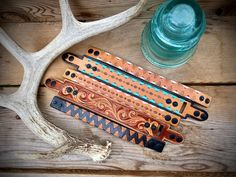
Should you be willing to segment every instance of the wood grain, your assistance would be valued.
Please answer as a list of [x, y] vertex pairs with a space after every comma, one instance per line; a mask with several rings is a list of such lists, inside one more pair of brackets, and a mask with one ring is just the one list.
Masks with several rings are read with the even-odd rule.
[[[28, 0], [21, 0], [17, 1], [13, 0], [1, 0], [0, 13], [0, 22], [50, 22], [61, 21], [60, 11], [58, 2], [53, 0], [36, 0], [32, 1]], [[130, 1], [122, 0], [98, 0], [100, 1], [92, 0], [89, 1], [85, 0], [70, 0], [71, 8], [77, 19], [84, 21], [88, 21], [105, 17], [113, 15], [126, 9], [137, 3], [137, 0], [128, 0]], [[222, 16], [231, 16], [236, 14], [235, 11], [236, 7], [234, 1], [235, 0], [216, 0], [198, 0], [199, 3], [204, 10], [207, 15]], [[157, 7], [164, 0], [149, 0], [146, 8], [141, 15], [136, 18], [150, 18], [154, 13]]]
[[[113, 141], [113, 150], [111, 156], [106, 162], [98, 164], [85, 157], [71, 154], [60, 159], [44, 160], [21, 159], [22, 155], [39, 151], [47, 151], [52, 148], [30, 132], [15, 113], [0, 107], [0, 176], [12, 177], [31, 176], [56, 176], [60, 177], [67, 176], [149, 176], [178, 176], [185, 177], [196, 176], [203, 177], [212, 176], [217, 177], [236, 176], [236, 173], [210, 173], [214, 172], [223, 172], [236, 171], [236, 112], [235, 108], [236, 92], [236, 69], [236, 43], [235, 39], [236, 35], [236, 7], [235, 0], [198, 0], [207, 17], [207, 30], [200, 43], [197, 52], [189, 63], [180, 68], [174, 69], [157, 69], [145, 60], [140, 51], [140, 36], [143, 28], [153, 14], [156, 8], [163, 0], [149, 0], [147, 7], [142, 14], [127, 24], [114, 30], [89, 39], [74, 46], [69, 50], [78, 54], [83, 54], [87, 45], [93, 45], [108, 51], [133, 62], [173, 80], [192, 85], [197, 89], [207, 93], [213, 97], [212, 105], [207, 110], [210, 116], [209, 120], [201, 123], [187, 120], [179, 129], [186, 137], [184, 145], [177, 146], [168, 144], [164, 152], [160, 154], [120, 140], [86, 124], [69, 117], [50, 108], [49, 103], [55, 93], [41, 87], [39, 93], [39, 106], [42, 111], [49, 121], [77, 136], [85, 136], [95, 139], [99, 137]], [[29, 51], [36, 51], [43, 47], [57, 35], [61, 27], [61, 19], [58, 1], [49, 0], [18, 0], [0, 0], [0, 22], [2, 27], [22, 46]], [[90, 0], [70, 0], [72, 10], [78, 20], [89, 21], [109, 16], [122, 11], [135, 4], [138, 0]], [[14, 92], [22, 80], [23, 70], [19, 63], [0, 45], [0, 92], [9, 93]], [[61, 77], [67, 65], [58, 57], [49, 68], [43, 80], [48, 77], [62, 78]], [[215, 85], [213, 86], [194, 86], [195, 85]]]
[[[92, 45], [108, 51], [152, 71], [171, 79], [184, 83], [236, 83], [236, 71], [235, 73], [236, 61], [234, 58], [236, 55], [236, 40], [231, 40], [236, 38], [236, 18], [232, 17], [223, 17], [219, 19], [209, 18], [207, 19], [208, 23], [206, 33], [201, 40], [197, 51], [189, 63], [179, 68], [173, 69], [158, 69], [145, 60], [140, 50], [140, 36], [143, 29], [148, 20], [144, 19], [136, 19], [121, 27], [114, 30], [91, 38], [80, 43], [68, 50], [78, 54], [84, 54], [86, 48], [90, 45]], [[9, 35], [28, 51], [35, 51], [43, 47], [49, 42], [58, 34], [61, 27], [61, 23], [18, 23], [8, 23], [1, 26], [9, 33]], [[0, 47], [0, 64], [1, 68], [0, 73], [0, 85], [19, 85], [22, 79], [23, 71], [16, 60], [2, 47]], [[71, 67], [63, 62], [59, 56], [53, 63], [46, 74], [46, 77], [60, 77], [63, 73], [66, 67]]]
[[[15, 113], [3, 108], [0, 109], [0, 167], [25, 168], [67, 168], [74, 169], [107, 170], [136, 170], [159, 171], [181, 171], [216, 172], [235, 171], [236, 155], [236, 146], [235, 142], [236, 136], [236, 111], [234, 107], [234, 103], [236, 98], [235, 92], [236, 86], [207, 86], [203, 87], [193, 87], [208, 93], [214, 97], [211, 107], [207, 110], [210, 116], [206, 122], [200, 122], [187, 120], [182, 124], [178, 130], [187, 138], [183, 145], [173, 145], [168, 143], [163, 153], [160, 154], [123, 141], [97, 129], [89, 126], [79, 121], [69, 117], [49, 107], [49, 103], [55, 93], [45, 88], [41, 88], [39, 94], [39, 104], [40, 108], [49, 121], [77, 136], [94, 138], [99, 137], [103, 139], [110, 139], [113, 143], [113, 150], [109, 159], [103, 163], [98, 164], [85, 157], [71, 154], [66, 156], [61, 159], [45, 160], [24, 160], [20, 158], [23, 154], [32, 153], [38, 151], [46, 151], [52, 147], [42, 141], [30, 132], [24, 125]], [[11, 92], [17, 88], [2, 88], [1, 92]]]
[[[139, 177], [177, 177], [175, 176], [184, 177], [193, 177], [191, 176], [198, 177], [235, 177], [236, 173], [217, 173], [209, 172], [211, 173], [201, 172], [197, 172], [193, 173], [187, 172], [164, 172], [148, 171], [150, 172], [144, 171], [114, 171], [108, 170], [110, 171], [93, 171], [89, 170], [85, 171], [77, 170], [66, 170], [66, 169], [62, 171], [60, 170], [52, 170], [56, 172], [54, 173], [50, 173], [51, 170], [28, 170], [22, 169], [24, 170], [9, 170], [14, 172], [13, 173], [7, 172], [0, 173], [0, 175], [4, 176], [5, 177], [89, 177], [93, 176], [100, 177], [117, 177], [121, 176], [132, 177], [138, 176]], [[39, 171], [38, 173], [36, 172]]]

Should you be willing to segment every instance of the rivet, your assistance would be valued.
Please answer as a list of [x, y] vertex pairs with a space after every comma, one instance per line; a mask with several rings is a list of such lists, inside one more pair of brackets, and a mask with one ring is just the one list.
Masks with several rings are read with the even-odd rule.
[[78, 93], [77, 89], [76, 91], [75, 89], [73, 92], [73, 95], [77, 95]]
[[94, 54], [96, 56], [98, 56], [100, 54], [99, 51], [95, 51]]
[[209, 104], [210, 103], [210, 99], [208, 97], [205, 101], [206, 104]]
[[194, 116], [198, 117], [200, 114], [200, 112], [199, 111], [195, 111], [194, 114]]
[[172, 100], [170, 99], [166, 99], [166, 103], [169, 104], [173, 103], [172, 102]]
[[154, 125], [151, 126], [152, 131], [154, 131], [158, 128]]
[[150, 123], [147, 122], [143, 125], [147, 128], [151, 127], [150, 126]]
[[73, 55], [72, 57], [71, 55], [69, 58], [69, 61], [73, 61], [74, 59]]
[[173, 118], [172, 121], [173, 125], [174, 124], [178, 123], [178, 119], [177, 118]]
[[91, 68], [91, 64], [87, 64], [86, 66], [89, 70]]
[[75, 73], [72, 73], [71, 76], [73, 78], [76, 76]]
[[201, 118], [202, 120], [206, 120], [208, 116], [204, 113], [202, 115], [201, 113]]
[[170, 115], [166, 115], [165, 118], [166, 121], [170, 121], [171, 120], [171, 116]]
[[199, 99], [200, 101], [204, 101], [204, 96], [200, 96]]
[[65, 75], [67, 76], [70, 75], [70, 71], [66, 71]]
[[56, 81], [52, 81], [51, 84], [52, 87], [55, 87], [56, 85]]
[[89, 49], [88, 52], [90, 54], [92, 54], [94, 50], [93, 49]]
[[173, 106], [176, 107], [178, 106], [178, 102], [173, 102]]
[[66, 53], [62, 55], [62, 59], [64, 60], [68, 58], [68, 54]]
[[94, 71], [97, 71], [97, 67], [92, 67], [93, 72]]
[[47, 86], [49, 83], [50, 85], [51, 79], [47, 79], [46, 82]]
[[72, 88], [71, 87], [67, 87], [66, 90], [69, 94], [70, 93], [72, 92]]

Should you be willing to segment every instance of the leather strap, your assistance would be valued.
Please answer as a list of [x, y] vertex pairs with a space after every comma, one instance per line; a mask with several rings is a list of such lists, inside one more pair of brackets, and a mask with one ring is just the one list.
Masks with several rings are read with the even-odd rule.
[[161, 76], [150, 71], [146, 70], [143, 68], [127, 61], [117, 56], [110, 54], [110, 53], [94, 47], [89, 47], [86, 51], [86, 56], [94, 58], [101, 61], [125, 71], [130, 74], [140, 78], [156, 85], [167, 91], [171, 91], [177, 94], [178, 95], [180, 95], [189, 101], [192, 101], [201, 105], [205, 107], [208, 107], [212, 99], [209, 95], [193, 89], [189, 87], [175, 81], [166, 79], [165, 77]]
[[101, 95], [89, 90], [85, 87], [71, 82], [67, 80], [63, 82], [58, 80], [51, 79], [47, 79], [46, 86], [53, 89], [59, 91], [58, 95], [64, 99], [75, 104], [84, 108], [92, 111], [95, 113], [105, 117], [110, 120], [120, 124], [135, 131], [149, 135], [158, 140], [162, 141], [166, 140], [173, 143], [183, 143], [183, 136], [179, 133], [171, 129], [169, 125], [164, 123], [160, 121], [147, 116], [140, 112], [134, 110], [122, 104], [109, 99], [103, 95]]
[[143, 134], [132, 130], [116, 123], [110, 121], [102, 117], [76, 106], [76, 105], [67, 101], [55, 96], [51, 102], [50, 106], [62, 112], [67, 114], [93, 126], [103, 130], [110, 134], [111, 134], [121, 139], [138, 145], [143, 146], [156, 151], [158, 152], [162, 152], [165, 145], [165, 142], [160, 141], [151, 137], [152, 136], [147, 136]]

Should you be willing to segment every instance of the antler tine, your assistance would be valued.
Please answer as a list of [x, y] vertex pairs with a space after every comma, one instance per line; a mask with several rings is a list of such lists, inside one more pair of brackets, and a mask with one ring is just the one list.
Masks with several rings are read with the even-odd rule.
[[0, 106], [5, 107], [10, 107], [5, 105], [8, 104], [8, 96], [6, 95], [0, 94]]
[[69, 1], [67, 0], [61, 0], [59, 1], [61, 10], [62, 22], [62, 30], [65, 29], [74, 24], [79, 25], [83, 22], [79, 22], [78, 19], [77, 21], [73, 14], [69, 4]]
[[[147, 0], [140, 0], [138, 4], [128, 9], [127, 10], [115, 15], [99, 20], [91, 22], [83, 23], [87, 25], [88, 25], [90, 29], [94, 29], [98, 31], [99, 31], [99, 33], [107, 31], [115, 28], [124, 24], [134, 17], [138, 15], [140, 13], [144, 6], [147, 2]], [[96, 31], [92, 31], [95, 32], [96, 34]], [[96, 28], [91, 28], [94, 27]]]
[[29, 53], [24, 50], [9, 37], [4, 30], [0, 27], [0, 42], [14, 57], [22, 64], [24, 68], [28, 68], [27, 67], [30, 63], [29, 57], [30, 59], [30, 53]]

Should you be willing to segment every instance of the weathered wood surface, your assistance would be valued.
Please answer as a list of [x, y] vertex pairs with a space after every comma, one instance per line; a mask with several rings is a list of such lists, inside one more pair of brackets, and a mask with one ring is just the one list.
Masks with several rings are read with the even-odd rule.
[[[59, 2], [52, 0], [33, 0], [35, 1], [27, 0], [22, 0], [18, 1], [12, 0], [1, 0], [0, 13], [0, 22], [44, 22], [61, 21], [61, 18], [59, 8]], [[92, 20], [109, 16], [117, 13], [122, 11], [127, 8], [135, 4], [137, 0], [100, 0], [89, 0], [91, 1], [83, 0], [70, 0], [71, 7], [73, 12], [78, 19], [85, 21]], [[210, 15], [223, 16], [227, 15], [228, 16], [235, 15], [235, 0], [216, 0], [198, 0], [198, 1], [208, 16]], [[150, 0], [143, 12], [138, 18], [149, 18], [154, 12], [159, 4], [165, 0]]]
[[[206, 33], [203, 37], [196, 53], [188, 64], [176, 69], [158, 69], [145, 60], [140, 50], [140, 36], [143, 29], [148, 20], [146, 19], [135, 19], [123, 26], [112, 31], [93, 37], [74, 46], [70, 51], [79, 54], [84, 54], [85, 50], [88, 45], [94, 45], [131, 61], [166, 77], [184, 83], [236, 83], [236, 71], [235, 73], [236, 62], [235, 58], [236, 54], [236, 40], [231, 40], [236, 38], [236, 18], [232, 17], [223, 17], [219, 19], [208, 18], [208, 24]], [[61, 27], [61, 23], [51, 23], [47, 24], [35, 23], [10, 23], [2, 25], [5, 30], [22, 46], [29, 51], [35, 51], [43, 47], [57, 35]], [[0, 61], [1, 68], [0, 73], [0, 85], [17, 85], [21, 82], [23, 74], [23, 70], [15, 59], [4, 49], [0, 46], [0, 57], [2, 58]], [[53, 69], [49, 69], [45, 77], [54, 76], [56, 77], [61, 76], [67, 66], [62, 60], [60, 56], [52, 65]]]
[[[86, 124], [68, 117], [50, 108], [48, 103], [55, 93], [41, 87], [39, 94], [39, 106], [48, 120], [65, 129], [77, 136], [88, 136], [92, 138], [100, 137], [111, 140], [113, 144], [113, 150], [109, 159], [105, 162], [100, 164], [91, 162], [91, 160], [81, 156], [71, 155], [66, 156], [61, 159], [47, 160], [24, 160], [19, 156], [37, 151], [46, 151], [52, 148], [30, 132], [14, 112], [0, 107], [0, 172], [16, 172], [14, 173], [0, 173], [0, 176], [74, 176], [80, 173], [84, 176], [163, 176], [203, 176], [236, 176], [235, 174], [207, 173], [206, 172], [236, 171], [236, 112], [235, 108], [236, 92], [236, 57], [236, 11], [235, 0], [197, 0], [206, 12], [207, 20], [207, 30], [200, 43], [199, 48], [191, 61], [182, 67], [175, 69], [157, 69], [144, 59], [139, 49], [141, 32], [158, 5], [163, 0], [149, 0], [147, 7], [141, 15], [122, 27], [89, 39], [74, 46], [70, 51], [80, 54], [84, 53], [85, 48], [89, 45], [93, 45], [109, 51], [166, 77], [189, 85], [207, 93], [214, 98], [211, 107], [207, 110], [210, 116], [209, 120], [205, 122], [186, 121], [180, 129], [187, 136], [184, 145], [178, 146], [168, 144], [164, 152], [160, 154], [120, 140]], [[36, 51], [43, 47], [57, 35], [61, 27], [61, 20], [58, 1], [49, 0], [22, 0], [18, 1], [12, 0], [0, 0], [0, 22], [2, 27], [22, 46], [29, 51]], [[122, 11], [135, 4], [138, 0], [101, 0], [97, 1], [77, 0], [70, 0], [73, 12], [79, 20], [88, 21], [112, 15]], [[14, 92], [22, 80], [23, 72], [21, 65], [0, 45], [0, 92]], [[45, 76], [60, 78], [67, 65], [58, 57], [49, 68]], [[18, 168], [28, 169], [26, 173]], [[192, 173], [197, 171], [205, 173]]]
[[[191, 176], [198, 177], [235, 177], [236, 173], [205, 173], [175, 172], [145, 172], [147, 171], [140, 172], [114, 171], [106, 171], [100, 172], [102, 171], [91, 171], [89, 170], [85, 172], [86, 171], [74, 170], [69, 170], [69, 171], [65, 170], [63, 171], [57, 170], [56, 169], [54, 173], [46, 173], [42, 170], [33, 170], [36, 171], [40, 171], [37, 173], [32, 173], [18, 170], [14, 170], [13, 169], [14, 173], [2, 173], [2, 176], [7, 177], [91, 177], [91, 175], [98, 177], [119, 177], [123, 175], [123, 176], [130, 177], [158, 177], [177, 177], [175, 176], [182, 177], [193, 177]], [[65, 171], [69, 172], [65, 174]]]
[[[206, 122], [190, 121], [190, 119], [184, 122], [179, 129], [184, 135], [186, 139], [183, 145], [173, 145], [168, 143], [162, 154], [125, 142], [106, 133], [65, 115], [49, 107], [49, 103], [55, 93], [45, 88], [41, 88], [39, 94], [39, 104], [42, 111], [48, 120], [63, 128], [76, 136], [85, 136], [97, 139], [96, 136], [113, 141], [113, 150], [109, 159], [102, 163], [98, 164], [83, 156], [69, 155], [59, 159], [49, 160], [22, 160], [20, 156], [28, 153], [32, 153], [36, 151], [46, 151], [52, 147], [42, 141], [28, 130], [14, 112], [1, 108], [0, 113], [0, 122], [1, 126], [0, 133], [0, 167], [25, 168], [61, 168], [101, 170], [135, 170], [158, 171], [204, 171], [209, 172], [232, 171], [236, 171], [236, 141], [236, 112], [234, 104], [236, 97], [235, 92], [236, 86], [222, 86], [220, 87], [208, 86], [202, 87], [194, 87], [206, 92], [213, 96], [214, 100], [210, 108], [208, 109], [210, 116], [209, 120]], [[0, 92], [9, 92], [12, 88], [5, 88]]]

